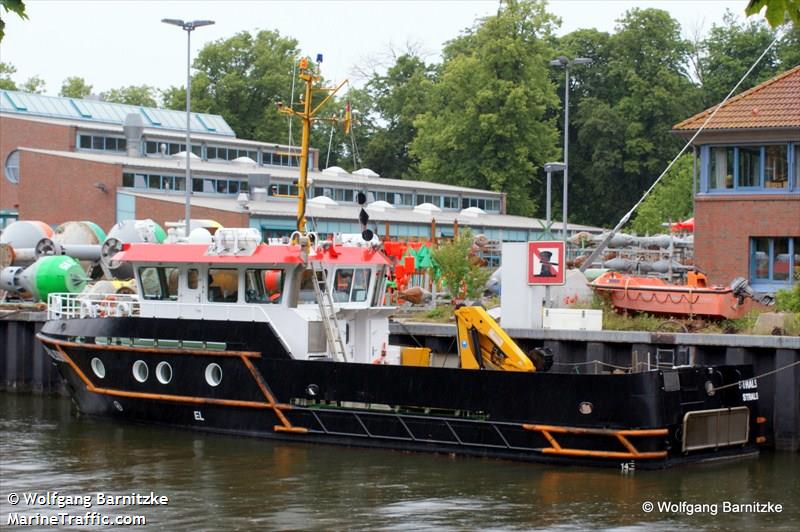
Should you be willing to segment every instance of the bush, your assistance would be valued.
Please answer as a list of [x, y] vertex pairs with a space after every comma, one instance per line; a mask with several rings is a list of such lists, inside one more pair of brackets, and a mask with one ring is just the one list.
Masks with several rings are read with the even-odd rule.
[[793, 312], [800, 313], [800, 275], [796, 276], [797, 279], [794, 285], [791, 289], [778, 290], [776, 293], [776, 298], [775, 305], [778, 310], [786, 312]]
[[481, 297], [485, 284], [489, 277], [490, 273], [487, 269], [483, 268], [474, 262], [472, 253], [473, 237], [469, 229], [461, 232], [457, 238], [434, 249], [432, 253], [432, 258], [439, 266], [442, 278], [446, 283], [447, 289], [453, 299], [460, 299], [464, 297], [476, 299]]

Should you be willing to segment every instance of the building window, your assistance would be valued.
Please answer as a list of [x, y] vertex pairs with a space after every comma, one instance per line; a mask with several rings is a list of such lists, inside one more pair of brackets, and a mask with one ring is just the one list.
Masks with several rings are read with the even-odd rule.
[[744, 193], [752, 193], [753, 191], [778, 192], [786, 191], [800, 184], [800, 145], [786, 143], [757, 146], [730, 146], [716, 147], [702, 146], [701, 151], [701, 192], [733, 192], [740, 190]]
[[436, 195], [424, 194], [417, 194], [416, 204], [420, 205], [424, 203], [429, 203], [439, 207], [441, 206], [441, 196]]
[[20, 154], [19, 150], [13, 150], [8, 156], [5, 163], [5, 175], [7, 180], [13, 184], [18, 184], [20, 179]]
[[800, 238], [780, 237], [753, 237], [750, 244], [750, 279], [755, 284], [772, 282], [782, 284], [791, 284], [795, 275], [800, 274]]
[[716, 147], [711, 149], [709, 189], [732, 189], [734, 185], [734, 148], [730, 147]]
[[786, 145], [773, 145], [765, 147], [764, 185], [767, 188], [788, 188], [788, 151]]
[[103, 136], [80, 134], [78, 137], [78, 147], [81, 149], [85, 149], [103, 151], [126, 151], [126, 140], [123, 138]]
[[761, 152], [761, 147], [740, 147], [738, 150], [739, 154], [738, 161], [738, 180], [737, 187], [751, 188], [760, 186]]
[[445, 196], [443, 199], [443, 207], [446, 209], [459, 209], [459, 198], [457, 197]]

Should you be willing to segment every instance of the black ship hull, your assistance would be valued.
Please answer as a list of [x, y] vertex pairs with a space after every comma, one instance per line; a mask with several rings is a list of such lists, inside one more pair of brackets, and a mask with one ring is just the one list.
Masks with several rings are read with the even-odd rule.
[[[523, 373], [296, 360], [290, 357], [267, 324], [251, 322], [220, 322], [137, 318], [49, 321], [39, 334], [66, 381], [81, 412], [132, 421], [267, 438], [492, 457], [541, 462], [614, 466], [634, 462], [637, 468], [661, 468], [687, 462], [755, 454], [758, 429], [757, 394], [738, 385], [710, 390], [752, 378], [751, 366], [724, 366], [616, 374]], [[141, 360], [149, 370], [143, 381], [133, 368]], [[155, 371], [161, 362], [170, 366], [169, 380]], [[95, 358], [103, 361], [102, 379], [93, 366]], [[223, 344], [225, 349], [209, 349], [209, 341]], [[210, 366], [217, 366], [219, 371], [209, 380]], [[201, 348], [188, 343], [203, 338]]]

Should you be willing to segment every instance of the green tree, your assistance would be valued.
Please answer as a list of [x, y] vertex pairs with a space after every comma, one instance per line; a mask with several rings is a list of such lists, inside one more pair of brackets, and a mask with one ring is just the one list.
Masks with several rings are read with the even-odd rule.
[[764, 16], [772, 27], [774, 28], [782, 24], [787, 20], [791, 20], [796, 25], [800, 26], [800, 0], [750, 0], [745, 10], [747, 15], [751, 16], [759, 14], [762, 9], [766, 8]]
[[427, 180], [507, 192], [509, 213], [531, 215], [541, 197], [541, 168], [543, 163], [557, 155], [557, 129], [546, 113], [558, 103], [553, 85], [548, 80], [546, 62], [552, 54], [549, 45], [556, 19], [546, 11], [544, 2], [536, 1], [507, 1], [496, 15], [488, 18], [446, 46], [440, 76], [430, 90], [430, 106], [414, 122], [417, 132], [410, 149], [411, 156], [419, 160], [420, 177]]
[[428, 65], [419, 57], [407, 53], [396, 58], [395, 62], [384, 75], [374, 75], [367, 84], [367, 96], [371, 98], [376, 118], [382, 125], [376, 129], [363, 149], [363, 158], [365, 165], [386, 177], [401, 179], [413, 179], [418, 177], [417, 167], [418, 161], [409, 151], [410, 146], [416, 135], [414, 120], [427, 110], [428, 93], [432, 88], [435, 76], [435, 71], [432, 65]]
[[20, 90], [31, 93], [42, 94], [45, 90], [46, 86], [45, 82], [41, 77], [37, 76], [32, 76], [22, 84], [19, 88]]
[[[714, 24], [703, 42], [698, 75], [703, 93], [703, 106], [708, 107], [720, 103], [775, 38], [777, 33], [760, 20], [752, 20], [742, 23], [729, 9], [724, 16], [722, 25]], [[770, 78], [782, 70], [779, 59], [779, 47], [773, 47], [759, 63], [740, 87], [739, 92], [749, 89]]]
[[[227, 39], [215, 41], [203, 47], [192, 65], [197, 71], [192, 81], [192, 108], [197, 111], [222, 115], [239, 137], [272, 142], [287, 138], [287, 117], [276, 112], [276, 103], [290, 101], [293, 64], [299, 53], [296, 39], [281, 36], [277, 31], [262, 30], [255, 34], [241, 32]], [[301, 86], [297, 82], [294, 101], [298, 103]], [[170, 97], [170, 105], [175, 104]]]
[[110, 102], [149, 107], [157, 107], [157, 89], [147, 85], [142, 85], [136, 86], [132, 85], [107, 91], [100, 94], [102, 100]]
[[692, 187], [693, 161], [691, 155], [687, 154], [681, 157], [639, 207], [632, 223], [632, 229], [640, 234], [650, 234], [659, 233], [665, 231], [661, 223], [679, 221], [690, 217], [693, 210], [693, 196]]
[[186, 91], [185, 86], [171, 86], [170, 88], [159, 90], [161, 105], [164, 108], [176, 110], [186, 110]]
[[800, 24], [796, 24], [791, 27], [786, 29], [783, 36], [778, 44], [778, 55], [780, 62], [780, 70], [784, 71], [800, 64]]
[[11, 90], [17, 90], [17, 86], [10, 76], [16, 73], [16, 69], [12, 64], [8, 63], [0, 62], [0, 89]]
[[92, 90], [92, 85], [88, 85], [84, 79], [84, 78], [76, 76], [66, 78], [63, 82], [59, 95], [64, 97], [79, 98], [84, 98], [90, 95]]
[[[19, 16], [23, 20], [28, 18], [25, 9], [24, 2], [21, 0], [0, 0], [0, 7], [4, 8], [0, 11], [0, 15], [2, 15], [4, 10], [7, 13], [12, 12]], [[5, 33], [4, 34], [5, 23], [2, 16], [0, 16], [0, 42], [3, 40]]]
[[681, 38], [680, 26], [667, 12], [655, 9], [631, 9], [619, 20], [616, 33], [609, 35], [591, 30], [580, 30], [561, 39], [559, 45], [566, 55], [591, 57], [594, 61], [590, 67], [575, 68], [571, 92], [576, 111], [570, 116], [570, 202], [571, 220], [596, 225], [614, 225], [639, 198], [680, 148], [681, 142], [669, 132], [674, 124], [701, 109], [699, 93], [688, 74], [689, 43]]
[[432, 258], [439, 267], [441, 272], [441, 277], [445, 281], [447, 289], [453, 299], [460, 299], [464, 297], [475, 299], [481, 297], [485, 284], [489, 277], [489, 271], [470, 259], [472, 255], [473, 237], [469, 229], [460, 233], [458, 237], [432, 250]]

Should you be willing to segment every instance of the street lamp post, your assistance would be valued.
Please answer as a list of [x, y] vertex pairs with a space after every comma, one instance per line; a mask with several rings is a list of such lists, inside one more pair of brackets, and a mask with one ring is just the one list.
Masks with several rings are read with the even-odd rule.
[[544, 165], [544, 169], [547, 175], [546, 198], [546, 221], [547, 231], [550, 232], [551, 218], [551, 177], [552, 173], [564, 171], [565, 167], [565, 164], [561, 162], [549, 162]]
[[579, 57], [571, 60], [565, 56], [560, 56], [550, 62], [550, 66], [564, 67], [565, 71], [565, 95], [564, 136], [564, 149], [563, 200], [563, 211], [562, 215], [563, 225], [563, 239], [566, 246], [567, 236], [568, 191], [568, 171], [569, 107], [569, 87], [570, 83], [569, 68], [572, 65], [587, 65], [592, 63], [592, 59]]
[[191, 102], [190, 96], [191, 84], [190, 65], [191, 67], [191, 32], [200, 27], [214, 24], [215, 22], [211, 20], [205, 20], [185, 21], [178, 19], [162, 19], [163, 23], [174, 25], [179, 27], [187, 32], [187, 74], [186, 97], [186, 162], [185, 189], [185, 218], [184, 235], [188, 238], [190, 231], [191, 199], [192, 188], [191, 169], [191, 165], [190, 158], [192, 153], [191, 144], [190, 122]]

